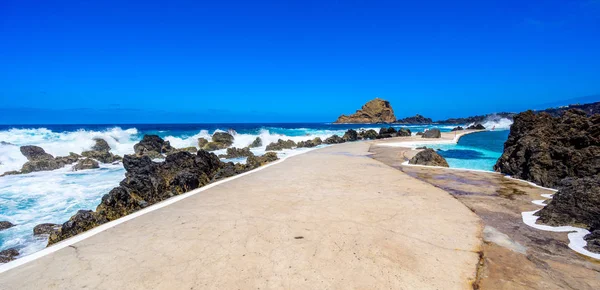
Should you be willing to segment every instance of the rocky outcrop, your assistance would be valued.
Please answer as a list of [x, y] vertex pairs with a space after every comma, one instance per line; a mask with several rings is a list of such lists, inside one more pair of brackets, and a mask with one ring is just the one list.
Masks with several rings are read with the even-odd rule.
[[590, 234], [586, 235], [584, 239], [587, 243], [586, 248], [590, 251], [596, 253], [600, 253], [600, 226], [593, 228], [590, 229]]
[[57, 231], [58, 231], [61, 226], [62, 225], [49, 223], [44, 223], [42, 224], [36, 225], [33, 230], [33, 234], [36, 236], [41, 235], [50, 235]]
[[374, 129], [370, 129], [368, 130], [361, 130], [358, 135], [360, 140], [361, 139], [367, 140], [372, 140], [377, 139], [378, 134], [377, 131], [373, 130]]
[[99, 161], [103, 163], [111, 163], [122, 160], [122, 157], [110, 153], [111, 148], [108, 144], [104, 139], [96, 138], [95, 140], [94, 138], [95, 144], [91, 149], [92, 150], [82, 152], [82, 156], [88, 158], [94, 159]]
[[7, 263], [16, 259], [16, 258], [19, 254], [18, 250], [15, 248], [11, 248], [6, 250], [0, 251], [0, 263]]
[[318, 146], [322, 144], [323, 143], [321, 139], [321, 138], [318, 137], [314, 138], [315, 139], [305, 141], [301, 141], [296, 144], [297, 146], [297, 148], [310, 148]]
[[278, 160], [277, 154], [274, 152], [268, 152], [261, 156], [256, 156], [250, 152], [251, 155], [247, 158], [246, 164], [235, 163], [231, 162], [225, 163], [223, 165], [216, 174], [213, 180], [217, 180], [229, 177], [252, 170], [268, 163]]
[[195, 147], [193, 146], [189, 146], [191, 147], [177, 148], [174, 152], [172, 151], [171, 153], [179, 152], [183, 151], [191, 153], [195, 153], [199, 150]]
[[156, 135], [144, 135], [142, 140], [138, 143], [134, 145], [134, 151], [137, 156], [147, 156], [153, 159], [158, 158], [164, 158], [163, 154], [167, 154], [171, 153], [177, 149], [171, 147], [170, 142], [163, 139]]
[[412, 131], [411, 133], [410, 129], [405, 128], [401, 128], [397, 131], [396, 136], [399, 137], [408, 137], [412, 135]]
[[20, 148], [20, 152], [26, 157], [28, 161], [33, 161], [49, 159], [54, 159], [54, 157], [50, 154], [46, 153], [44, 149], [40, 147], [31, 145], [27, 145], [29, 146], [21, 146]]
[[343, 115], [338, 118], [334, 123], [392, 123], [396, 121], [395, 115], [393, 110], [389, 102], [378, 98], [372, 100], [367, 103], [359, 110], [355, 113], [351, 115]]
[[377, 139], [379, 139], [395, 137], [397, 133], [397, 131], [396, 129], [392, 127], [387, 128], [383, 127], [385, 128], [381, 128], [377, 137]]
[[556, 226], [571, 225], [580, 226], [585, 225], [586, 228], [594, 227], [600, 227], [600, 176], [576, 178], [567, 178], [561, 181], [558, 186], [560, 188], [558, 192], [554, 194], [552, 199], [546, 206], [536, 213], [539, 217], [539, 221], [545, 224]]
[[436, 128], [433, 128], [426, 131], [422, 134], [422, 138], [441, 138], [441, 134], [440, 130]]
[[325, 139], [324, 142], [326, 144], [337, 144], [344, 143], [345, 141], [345, 140], [337, 135], [334, 135], [330, 137]]
[[451, 118], [449, 119], [436, 121], [435, 123], [442, 124], [463, 124], [480, 123], [486, 120], [498, 120], [503, 118], [507, 119], [512, 120], [515, 113], [505, 112], [497, 113], [482, 115], [472, 116], [464, 118]]
[[261, 147], [263, 144], [262, 139], [260, 137], [256, 137], [256, 139], [248, 146], [251, 148]]
[[486, 128], [481, 124], [477, 123], [477, 124], [472, 125], [468, 127], [467, 128], [467, 129], [472, 130], [485, 130]]
[[464, 128], [460, 126], [458, 126], [454, 128], [450, 131], [459, 131], [464, 130]]
[[94, 169], [99, 168], [99, 163], [93, 159], [89, 158], [79, 160], [73, 167], [72, 170], [75, 171], [83, 170], [88, 169]]
[[6, 221], [0, 221], [0, 231], [3, 230], [10, 228], [14, 226], [15, 225], [10, 222]]
[[267, 164], [268, 163], [278, 160], [278, 155], [274, 152], [267, 152], [263, 155], [258, 157], [253, 155], [247, 158], [246, 164], [253, 169]]
[[432, 166], [450, 167], [449, 166], [446, 160], [436, 152], [432, 149], [425, 149], [417, 153], [414, 157], [409, 160], [409, 164]]
[[61, 168], [68, 164], [72, 164], [78, 160], [80, 156], [76, 154], [72, 153], [68, 156], [54, 158], [51, 154], [46, 153], [43, 148], [37, 146], [33, 146], [21, 146], [20, 149], [21, 152], [28, 160], [22, 167], [20, 171], [7, 172], [5, 175], [14, 174], [23, 174], [33, 172], [53, 170]]
[[353, 130], [354, 129], [351, 129], [347, 130], [342, 138], [343, 140], [347, 142], [350, 141], [354, 141], [358, 140], [358, 135], [357, 131]]
[[203, 138], [198, 138], [198, 148], [205, 148], [203, 147], [207, 145], [209, 141], [207, 139]]
[[433, 120], [431, 118], [427, 118], [419, 114], [414, 115], [416, 116], [399, 119], [395, 122], [397, 123], [404, 124], [429, 124], [433, 123]]
[[48, 246], [50, 245], [70, 237], [74, 236], [87, 230], [108, 222], [107, 218], [97, 213], [90, 210], [80, 210], [66, 222], [57, 230], [50, 233]]
[[231, 148], [227, 148], [226, 154], [219, 155], [219, 158], [229, 158], [227, 159], [235, 158], [248, 157], [254, 154], [251, 152], [249, 147], [242, 148], [238, 148], [232, 147]]
[[103, 139], [99, 138], [95, 138], [94, 141], [95, 141], [95, 145], [90, 149], [93, 151], [110, 151], [111, 149], [111, 148], [107, 142]]
[[222, 132], [215, 132], [212, 137], [212, 141], [211, 141], [207, 143], [203, 146], [201, 148], [208, 151], [212, 151], [216, 150], [225, 149], [229, 147], [233, 144], [234, 137], [230, 133]]
[[284, 149], [291, 149], [295, 147], [296, 147], [296, 143], [292, 140], [287, 140], [287, 141], [280, 139], [279, 138], [277, 142], [270, 143], [270, 144], [266, 146], [266, 150], [271, 151], [280, 151]]
[[569, 177], [592, 177], [600, 174], [600, 114], [588, 117], [585, 112], [577, 110], [569, 110], [560, 117], [553, 117], [546, 113], [536, 114], [531, 111], [521, 113], [514, 117], [514, 121], [507, 140], [504, 145], [504, 152], [495, 165], [495, 170], [514, 177], [531, 181], [539, 185], [550, 187], [556, 187], [562, 179]]

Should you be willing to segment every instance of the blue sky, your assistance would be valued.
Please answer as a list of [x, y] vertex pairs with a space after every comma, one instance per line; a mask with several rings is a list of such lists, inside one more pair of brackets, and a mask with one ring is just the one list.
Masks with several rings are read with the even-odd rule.
[[379, 97], [390, 100], [399, 118], [419, 113], [436, 119], [500, 111], [518, 111], [544, 104], [600, 93], [600, 0], [564, 1], [202, 1], [50, 1], [2, 0], [0, 4], [0, 123], [241, 122], [266, 122], [333, 121], [340, 113], [352, 113], [370, 98]]

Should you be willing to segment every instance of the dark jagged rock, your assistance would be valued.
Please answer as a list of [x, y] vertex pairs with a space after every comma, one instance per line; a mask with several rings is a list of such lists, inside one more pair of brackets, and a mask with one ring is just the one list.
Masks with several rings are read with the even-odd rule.
[[95, 141], [95, 145], [90, 149], [93, 151], [105, 151], [107, 152], [111, 150], [111, 149], [108, 143], [103, 139], [99, 138], [95, 138], [94, 141]]
[[378, 134], [375, 130], [371, 129], [367, 130], [361, 130], [359, 133], [359, 139], [366, 139], [373, 140], [377, 138]]
[[501, 112], [502, 113], [497, 113], [482, 115], [474, 116], [463, 118], [452, 118], [444, 120], [436, 121], [436, 123], [441, 124], [463, 124], [480, 123], [486, 120], [496, 120], [504, 118], [507, 119], [512, 120], [515, 113]]
[[464, 128], [460, 126], [458, 126], [454, 128], [450, 131], [459, 131], [464, 130]]
[[433, 128], [428, 130], [423, 133], [422, 138], [441, 138], [441, 134], [440, 130], [436, 128]]
[[134, 151], [137, 156], [148, 156], [151, 158], [161, 158], [165, 154], [170, 153], [177, 150], [171, 146], [169, 141], [166, 141], [156, 135], [144, 135], [143, 139], [138, 143], [134, 145]]
[[21, 146], [20, 148], [20, 152], [26, 157], [28, 161], [48, 160], [52, 160], [55, 158], [50, 154], [46, 153], [44, 149], [40, 147], [31, 145], [27, 145], [29, 146]]
[[418, 132], [414, 135], [419, 136], [423, 136], [424, 134], [424, 132]]
[[208, 140], [207, 140], [204, 138], [198, 138], [198, 147], [201, 148], [202, 148], [208, 144]]
[[78, 161], [73, 167], [73, 171], [83, 170], [88, 169], [92, 169], [99, 168], [99, 163], [96, 161], [90, 158], [86, 158]]
[[37, 236], [38, 235], [50, 235], [57, 231], [58, 231], [61, 226], [62, 225], [49, 223], [44, 223], [42, 224], [36, 225], [33, 230], [33, 234]]
[[[111, 163], [122, 160], [122, 156], [115, 155], [107, 151], [86, 151], [82, 152], [82, 157], [91, 158], [97, 160], [103, 163]], [[151, 152], [146, 151], [145, 154], [150, 155], [151, 155], [156, 151], [149, 151]], [[155, 153], [159, 155], [161, 154]]]
[[485, 130], [486, 128], [481, 124], [477, 123], [477, 124], [472, 125], [468, 127], [467, 128], [467, 129], [472, 130]]
[[449, 166], [446, 160], [436, 152], [432, 149], [425, 149], [417, 154], [409, 160], [409, 164], [425, 165], [430, 166], [434, 166], [449, 167]]
[[584, 239], [587, 243], [587, 244], [586, 248], [590, 251], [596, 253], [600, 253], [600, 227], [596, 227], [598, 228], [594, 228], [590, 229], [591, 233], [585, 236]]
[[69, 221], [65, 222], [60, 228], [59, 230], [51, 232], [49, 238], [49, 245], [50, 245], [65, 239], [71, 237], [109, 221], [105, 217], [100, 215], [97, 213], [90, 210], [79, 210], [75, 215], [71, 217]]
[[297, 148], [310, 148], [315, 147], [322, 144], [322, 140], [318, 137], [317, 137], [312, 140], [301, 141], [297, 143]]
[[15, 225], [10, 222], [6, 221], [0, 221], [0, 231], [3, 230], [10, 228], [14, 226]]
[[0, 140], [0, 145], [11, 146], [16, 146], [16, 145], [9, 142], [1, 141]]
[[227, 148], [226, 154], [219, 155], [219, 158], [229, 158], [229, 159], [233, 158], [248, 157], [254, 154], [250, 151], [250, 147], [240, 148], [230, 147], [232, 148]]
[[334, 123], [392, 123], [396, 121], [393, 110], [389, 102], [378, 98], [368, 101], [360, 110], [357, 110], [355, 114], [349, 115], [341, 115]]
[[397, 131], [396, 136], [401, 137], [408, 137], [412, 135], [412, 131], [411, 133], [410, 129], [405, 128], [401, 128]]
[[296, 147], [296, 143], [292, 140], [289, 140], [285, 141], [279, 138], [277, 142], [270, 143], [270, 144], [266, 146], [266, 150], [271, 151], [279, 151], [285, 149], [291, 149], [295, 147]]
[[55, 158], [55, 162], [56, 161], [61, 164], [61, 167], [65, 165], [74, 163], [78, 161], [82, 156], [78, 154], [71, 152], [70, 152], [68, 156], [60, 156]]
[[395, 137], [397, 133], [397, 131], [395, 128], [391, 127], [387, 128], [383, 127], [384, 128], [380, 128], [379, 135], [378, 133], [377, 139], [379, 139]]
[[337, 144], [346, 142], [343, 139], [337, 135], [334, 135], [330, 137], [326, 139], [325, 139], [324, 143], [327, 144]]
[[342, 138], [343, 140], [348, 142], [349, 141], [354, 141], [358, 140], [358, 135], [357, 131], [356, 131], [352, 129], [348, 129], [350, 130], [347, 130]]
[[596, 226], [600, 226], [600, 176], [576, 178], [566, 178], [559, 183], [559, 191], [553, 195], [552, 199], [546, 206], [536, 213], [539, 217], [539, 221], [545, 224], [554, 226], [573, 225], [578, 226], [585, 225], [587, 228]]
[[253, 155], [247, 158], [246, 164], [250, 167], [249, 168], [253, 169], [271, 162], [275, 161], [279, 159], [276, 153], [274, 152], [267, 152], [263, 155], [258, 157]]
[[433, 123], [433, 120], [431, 118], [427, 118], [419, 114], [416, 114], [415, 116], [397, 120], [396, 123], [405, 124], [429, 124]]
[[173, 152], [171, 153], [179, 152], [183, 151], [191, 153], [195, 153], [199, 150], [196, 147], [192, 146], [188, 147], [180, 148], [177, 149]]
[[262, 139], [260, 137], [256, 137], [256, 139], [248, 146], [251, 148], [261, 147], [263, 144]]
[[531, 111], [521, 113], [514, 117], [514, 121], [507, 140], [504, 145], [504, 151], [494, 168], [495, 170], [514, 177], [527, 180], [546, 187], [556, 187], [561, 180], [567, 177], [588, 177], [600, 175], [600, 114], [588, 117], [585, 112], [578, 110], [569, 110], [560, 117], [553, 117], [546, 113], [536, 114]]
[[247, 165], [239, 163], [228, 162], [223, 164], [223, 165], [218, 171], [215, 175], [213, 179], [217, 180], [237, 175], [247, 171], [250, 169]]
[[6, 250], [0, 251], [0, 263], [7, 263], [16, 259], [16, 258], [19, 254], [18, 250], [15, 248], [11, 248]]
[[212, 151], [216, 150], [225, 149], [229, 147], [233, 144], [234, 137], [230, 134], [225, 132], [215, 132], [212, 137], [212, 141], [207, 143], [202, 147], [201, 148], [208, 151]]

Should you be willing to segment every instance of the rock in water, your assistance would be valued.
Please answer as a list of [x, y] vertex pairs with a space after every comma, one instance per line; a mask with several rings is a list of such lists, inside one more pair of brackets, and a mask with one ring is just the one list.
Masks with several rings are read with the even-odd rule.
[[345, 141], [354, 141], [358, 140], [358, 135], [357, 131], [353, 130], [354, 129], [351, 129], [347, 130], [342, 138]]
[[415, 116], [397, 120], [396, 123], [405, 124], [429, 124], [433, 123], [433, 120], [431, 118], [427, 118], [419, 114], [416, 114]]
[[527, 180], [546, 187], [556, 187], [563, 178], [570, 177], [592, 177], [600, 174], [600, 113], [589, 117], [582, 111], [573, 109], [566, 112], [561, 117], [553, 117], [545, 113], [536, 114], [530, 110], [516, 115], [507, 140], [504, 145], [504, 151], [494, 167], [495, 170], [514, 177]]
[[275, 161], [279, 159], [276, 153], [274, 152], [268, 152], [263, 155], [258, 157], [257, 157], [253, 155], [247, 158], [246, 164], [253, 169], [271, 162]]
[[73, 171], [83, 170], [88, 169], [92, 169], [99, 168], [99, 166], [98, 162], [94, 160], [89, 158], [84, 158], [86, 159], [79, 160], [73, 167]]
[[378, 134], [375, 130], [371, 129], [367, 130], [361, 130], [358, 136], [359, 136], [359, 139], [368, 139], [373, 140], [377, 138]]
[[[230, 147], [233, 143], [234, 138], [231, 134], [224, 132], [215, 132], [212, 137], [212, 141], [207, 143], [203, 146], [201, 148], [208, 151], [211, 151], [223, 149]], [[200, 144], [200, 139], [199, 142]]]
[[111, 149], [107, 142], [103, 139], [99, 138], [95, 138], [94, 141], [95, 141], [95, 145], [91, 148], [93, 151], [105, 151], [107, 152], [111, 150]]
[[460, 126], [458, 126], [454, 128], [450, 131], [457, 131], [464, 130], [464, 128]]
[[552, 226], [575, 225], [584, 225], [588, 227], [600, 226], [600, 176], [576, 178], [566, 178], [559, 183], [560, 190], [554, 194], [552, 199], [546, 206], [536, 213], [539, 217], [539, 221]]
[[199, 148], [203, 148], [208, 142], [209, 141], [204, 138], [198, 138], [198, 146]]
[[258, 137], [248, 146], [251, 148], [261, 147], [263, 144], [262, 139], [259, 137]]
[[395, 128], [391, 127], [387, 128], [383, 127], [384, 128], [380, 128], [379, 135], [378, 133], [377, 139], [379, 139], [395, 137], [397, 133], [397, 131]]
[[449, 166], [446, 160], [436, 152], [432, 149], [428, 148], [418, 153], [411, 159], [410, 158], [409, 164], [424, 165], [430, 166], [434, 166], [449, 167]]
[[336, 144], [343, 143], [346, 141], [337, 135], [334, 135], [330, 137], [326, 139], [325, 139], [324, 143], [327, 144]]
[[355, 113], [349, 116], [345, 115], [340, 116], [334, 123], [392, 123], [396, 121], [395, 115], [393, 110], [389, 102], [378, 98], [372, 100], [367, 103], [359, 110]]
[[55, 158], [50, 154], [46, 153], [44, 149], [40, 147], [31, 145], [27, 146], [21, 146], [20, 148], [20, 152], [26, 157], [28, 161], [49, 160], [51, 160]]
[[49, 235], [53, 233], [58, 230], [61, 226], [61, 225], [49, 223], [44, 223], [42, 224], [36, 225], [33, 230], [33, 234], [36, 235]]
[[441, 133], [439, 129], [435, 128], [425, 131], [422, 135], [422, 138], [441, 138]]
[[297, 146], [297, 148], [312, 148], [322, 144], [322, 140], [318, 137], [315, 138], [311, 140], [301, 141], [296, 144]]
[[233, 148], [227, 148], [226, 154], [219, 155], [219, 158], [226, 158], [230, 159], [233, 158], [248, 157], [253, 154], [250, 150], [249, 146], [244, 148], [238, 149], [240, 148], [231, 147]]
[[0, 231], [3, 230], [10, 228], [14, 226], [15, 225], [10, 222], [6, 221], [0, 221]]
[[49, 237], [49, 241], [48, 245], [50, 245], [65, 239], [71, 237], [109, 221], [105, 217], [100, 215], [97, 213], [90, 210], [80, 210], [66, 222], [56, 231], [51, 232]]
[[151, 158], [158, 158], [162, 157], [162, 154], [166, 154], [170, 153], [176, 149], [172, 147], [169, 142], [170, 141], [166, 141], [156, 135], [144, 135], [143, 139], [138, 143], [134, 145], [134, 150], [136, 155], [141, 156], [147, 155]]
[[11, 248], [6, 250], [0, 251], [0, 263], [6, 263], [15, 260], [19, 253], [15, 248]]
[[412, 135], [412, 131], [411, 133], [410, 129], [404, 128], [402, 128], [397, 131], [396, 136], [401, 137], [408, 137]]
[[482, 125], [478, 123], [479, 124], [472, 125], [467, 128], [467, 129], [472, 130], [485, 130], [486, 128]]
[[295, 147], [296, 147], [296, 143], [292, 140], [289, 140], [285, 141], [279, 138], [277, 142], [270, 143], [270, 144], [266, 146], [266, 150], [271, 151], [279, 151], [285, 149], [291, 149]]

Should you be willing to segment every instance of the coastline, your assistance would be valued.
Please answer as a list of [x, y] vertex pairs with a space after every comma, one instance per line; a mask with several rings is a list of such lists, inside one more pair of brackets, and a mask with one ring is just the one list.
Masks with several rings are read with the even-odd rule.
[[[189, 286], [200, 281], [203, 288], [249, 288], [254, 286], [269, 288], [311, 286], [316, 287], [366, 287], [370, 285], [388, 285], [394, 289], [406, 284], [418, 288], [433, 286], [458, 289], [470, 288], [475, 279], [481, 231], [480, 221], [471, 211], [444, 191], [408, 176], [368, 157], [368, 149], [373, 141], [347, 143], [318, 149], [274, 163], [263, 168], [187, 194], [185, 203], [170, 199], [155, 206], [159, 209], [123, 217], [128, 220], [108, 229], [92, 229], [94, 235], [84, 239], [76, 237], [64, 241], [61, 249], [3, 273], [0, 280], [8, 288], [32, 288], [49, 283], [76, 288], [98, 282], [104, 287], [126, 283], [134, 289], [150, 285], [157, 288], [176, 285]], [[174, 281], [168, 276], [157, 277], [145, 275], [158, 268], [178, 271], [178, 280]], [[60, 271], [62, 265], [69, 265], [70, 271]], [[145, 269], [137, 268], [141, 258]], [[110, 281], [102, 278], [105, 274], [113, 277]]]
[[[591, 258], [600, 260], [600, 253], [593, 253], [584, 248], [588, 243], [583, 238], [591, 232], [586, 229], [570, 226], [561, 226], [557, 227], [535, 223], [539, 217], [534, 215], [542, 208], [532, 211], [526, 211], [521, 213], [523, 223], [538, 230], [554, 232], [566, 232], [569, 241], [568, 247], [580, 254]], [[413, 156], [418, 152], [415, 145], [430, 144], [449, 144], [458, 143], [459, 139], [468, 134], [481, 132], [483, 131], [472, 131], [461, 134], [457, 134], [455, 138], [450, 141], [447, 137], [445, 140], [421, 142], [417, 141], [408, 141], [388, 142], [377, 145], [382, 146], [408, 148], [412, 151], [409, 155]], [[402, 166], [430, 168], [434, 168], [446, 170], [452, 170], [470, 172], [490, 173], [500, 175], [505, 178], [525, 183], [532, 186], [551, 191], [557, 192], [557, 189], [545, 187], [541, 186], [529, 181], [516, 178], [503, 174], [499, 172], [473, 169], [459, 168], [449, 168], [445, 167], [409, 164], [407, 160], [401, 163]], [[542, 202], [552, 197], [544, 194], [545, 200], [531, 200], [532, 203], [539, 206], [546, 206]], [[407, 157], [406, 152], [403, 152], [404, 157]], [[449, 133], [442, 133], [442, 135]]]

